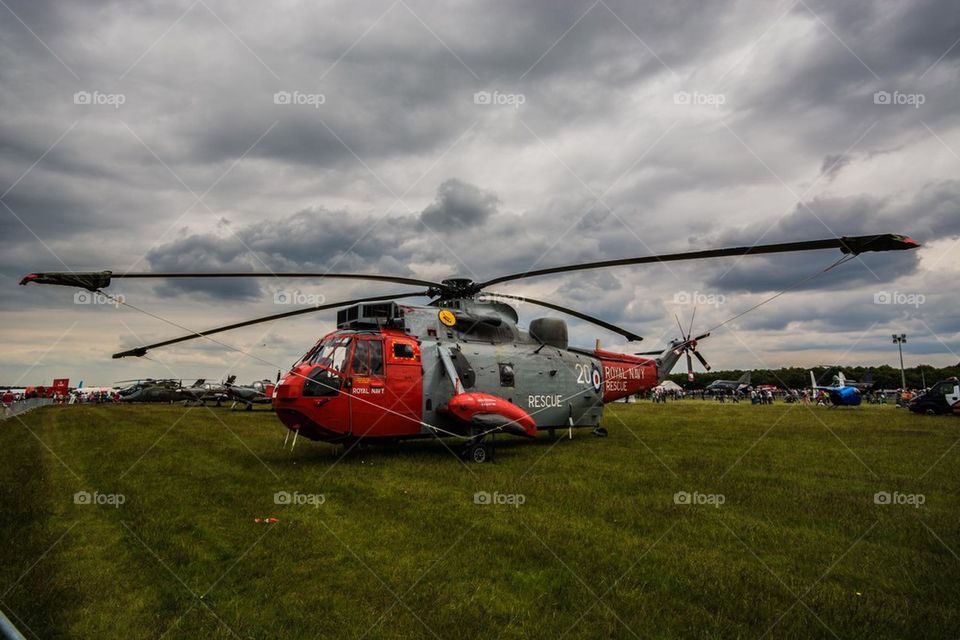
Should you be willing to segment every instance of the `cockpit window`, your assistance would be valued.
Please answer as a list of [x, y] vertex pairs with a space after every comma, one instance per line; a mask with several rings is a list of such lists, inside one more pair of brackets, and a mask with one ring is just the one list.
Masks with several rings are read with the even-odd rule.
[[331, 368], [336, 371], [344, 372], [351, 341], [351, 338], [335, 338], [329, 341], [320, 343], [307, 353], [301, 361], [304, 364], [316, 364]]
[[322, 367], [317, 366], [309, 375], [304, 384], [303, 391], [303, 396], [308, 397], [334, 396], [338, 394], [341, 384], [341, 378], [337, 374]]
[[333, 347], [329, 354], [329, 362], [321, 361], [320, 364], [325, 364], [335, 371], [344, 371], [349, 348], [349, 340], [344, 343]]

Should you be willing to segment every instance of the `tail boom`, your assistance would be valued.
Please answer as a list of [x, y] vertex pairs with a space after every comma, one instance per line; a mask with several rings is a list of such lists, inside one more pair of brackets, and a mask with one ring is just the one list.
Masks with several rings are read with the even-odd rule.
[[612, 402], [650, 389], [659, 384], [660, 380], [657, 361], [649, 358], [598, 349], [592, 354], [600, 360], [600, 366], [602, 370], [602, 395], [604, 403]]

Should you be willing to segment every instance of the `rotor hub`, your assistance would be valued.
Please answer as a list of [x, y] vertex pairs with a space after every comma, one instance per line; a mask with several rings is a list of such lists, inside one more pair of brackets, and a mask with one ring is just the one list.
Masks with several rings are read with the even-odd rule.
[[443, 299], [462, 298], [471, 297], [477, 294], [481, 289], [480, 285], [473, 280], [468, 278], [455, 277], [442, 280], [440, 287], [430, 287], [429, 294]]

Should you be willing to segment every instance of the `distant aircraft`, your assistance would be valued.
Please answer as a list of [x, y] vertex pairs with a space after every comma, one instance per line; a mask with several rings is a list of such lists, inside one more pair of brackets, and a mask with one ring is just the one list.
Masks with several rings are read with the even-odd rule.
[[246, 405], [245, 410], [252, 410], [252, 404], [271, 404], [273, 398], [274, 382], [264, 379], [265, 380], [256, 381], [246, 386], [229, 383], [225, 385], [227, 394], [234, 404], [240, 403]]
[[223, 401], [229, 398], [228, 390], [236, 378], [235, 374], [228, 377], [224, 383], [207, 383], [205, 379], [198, 379], [194, 384], [189, 387], [183, 387], [177, 390], [186, 407], [189, 403], [195, 403], [204, 407], [207, 402], [214, 402], [219, 407]]
[[716, 380], [712, 382], [706, 387], [706, 391], [720, 391], [741, 393], [749, 389], [751, 385], [751, 372], [746, 372], [737, 380]]
[[150, 379], [119, 381], [118, 384], [126, 382], [134, 383], [119, 390], [120, 401], [127, 403], [150, 402], [172, 402], [179, 399], [177, 392], [180, 386], [180, 380], [166, 379], [159, 380]]
[[843, 377], [843, 372], [839, 370], [838, 374], [833, 376], [833, 380], [834, 386], [848, 386], [857, 388], [861, 393], [864, 392], [870, 391], [875, 385], [872, 372], [868, 372], [862, 382]]
[[832, 386], [823, 386], [817, 385], [814, 373], [810, 370], [811, 386], [814, 392], [819, 391], [823, 391], [827, 392], [833, 406], [859, 406], [861, 402], [860, 390], [856, 387], [848, 385], [842, 372], [838, 372], [837, 379], [839, 384]]

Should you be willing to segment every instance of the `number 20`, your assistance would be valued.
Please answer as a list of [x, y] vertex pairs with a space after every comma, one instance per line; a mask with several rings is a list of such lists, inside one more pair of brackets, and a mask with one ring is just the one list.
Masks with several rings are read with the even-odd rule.
[[591, 370], [589, 366], [585, 364], [575, 364], [576, 369], [577, 373], [577, 383], [580, 384], [588, 385], [592, 384], [591, 377]]

